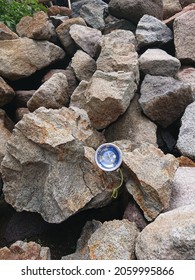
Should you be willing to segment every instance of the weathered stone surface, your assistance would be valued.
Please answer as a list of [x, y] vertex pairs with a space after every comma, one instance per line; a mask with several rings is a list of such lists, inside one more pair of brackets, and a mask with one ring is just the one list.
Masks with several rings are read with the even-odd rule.
[[59, 15], [64, 16], [71, 16], [72, 12], [71, 9], [70, 9], [66, 7], [54, 5], [48, 8], [48, 12], [47, 12], [49, 16]]
[[0, 109], [0, 165], [2, 161], [4, 156], [5, 156], [6, 150], [6, 146], [7, 142], [11, 136], [11, 131], [9, 123], [11, 122], [8, 118], [4, 110]]
[[56, 28], [56, 32], [59, 38], [59, 39], [63, 46], [66, 52], [71, 56], [76, 52], [77, 48], [77, 47], [74, 41], [71, 37], [69, 31], [70, 31], [70, 27], [75, 24], [79, 25], [83, 25], [85, 26], [86, 24], [84, 20], [82, 18], [78, 17], [79, 18], [73, 18], [66, 20]]
[[20, 21], [16, 26], [16, 30], [19, 36], [22, 37], [26, 37], [37, 40], [50, 40], [51, 38], [55, 33], [54, 27], [52, 23], [49, 20], [47, 14], [42, 11], [39, 11], [33, 15], [33, 17], [28, 16], [22, 17]]
[[21, 120], [25, 114], [28, 114], [30, 112], [28, 108], [24, 108], [20, 107], [22, 108], [18, 108], [16, 109], [15, 118], [16, 123], [17, 122]]
[[32, 96], [34, 94], [35, 90], [19, 90], [15, 92], [14, 103], [16, 107], [27, 107], [27, 103]]
[[138, 43], [138, 47], [140, 48], [146, 46], [159, 45], [164, 44], [172, 40], [173, 39], [173, 35], [171, 29], [166, 26], [163, 22], [152, 16], [148, 15], [144, 15], [140, 20], [137, 26], [136, 33], [136, 38]]
[[171, 28], [173, 27], [174, 20], [187, 12], [193, 10], [195, 10], [195, 3], [193, 4], [191, 4], [183, 8], [182, 11], [181, 11], [177, 13], [171, 17], [167, 19], [166, 18], [163, 22], [168, 26]]
[[92, 57], [96, 57], [98, 54], [100, 50], [101, 38], [102, 36], [101, 31], [98, 30], [93, 28], [88, 27], [83, 25], [74, 24], [70, 26], [70, 30], [69, 32], [72, 38], [75, 42], [81, 49], [87, 53]]
[[195, 253], [194, 249], [195, 243], [194, 237], [195, 233], [195, 204], [178, 208], [160, 215], [156, 220], [142, 230], [137, 239], [136, 246], [136, 255], [137, 259], [142, 260], [153, 260], [157, 259], [162, 260], [190, 260], [195, 259]]
[[2, 77], [0, 77], [0, 107], [1, 107], [6, 104], [11, 102], [15, 95], [15, 93], [13, 89], [13, 88], [10, 87]]
[[170, 154], [164, 155], [162, 151], [151, 144], [143, 144], [138, 148], [132, 151], [134, 152], [127, 153], [123, 155], [123, 162], [127, 171], [129, 174], [129, 179], [126, 185], [127, 189], [133, 197], [144, 213], [144, 215], [148, 221], [155, 219], [163, 210], [168, 208], [171, 194], [172, 183], [175, 172], [178, 167], [178, 163], [176, 158]]
[[79, 81], [84, 80], [85, 80], [89, 81], [95, 72], [97, 68], [95, 60], [92, 58], [86, 53], [80, 50], [78, 50], [75, 54], [72, 59], [71, 66], [73, 69], [77, 78]]
[[178, 12], [180, 12], [182, 9], [182, 7], [179, 0], [163, 0], [163, 19], [164, 19], [168, 18], [172, 16]]
[[183, 67], [177, 74], [177, 78], [182, 81], [186, 83], [189, 83], [191, 87], [193, 99], [195, 102], [195, 68], [191, 67]]
[[[3, 189], [6, 201], [19, 211], [23, 210], [40, 213], [45, 220], [52, 223], [58, 223], [66, 219], [70, 216], [83, 209], [105, 206], [111, 199], [111, 194], [112, 190], [119, 182], [118, 173], [106, 174], [95, 165], [95, 151], [92, 147], [97, 148], [104, 140], [102, 134], [91, 129], [89, 121], [84, 114], [79, 114], [79, 110], [76, 112], [65, 107], [57, 110], [40, 108], [33, 113], [26, 114], [21, 121], [16, 124], [13, 134], [8, 143], [7, 150], [2, 165], [2, 176], [4, 183]], [[87, 144], [89, 147], [82, 146]]]
[[89, 256], [91, 260], [130, 260], [135, 259], [135, 252], [134, 254], [135, 246], [135, 242], [139, 232], [135, 224], [130, 222], [127, 220], [112, 220], [114, 221], [104, 222], [102, 226], [95, 231], [90, 238], [88, 242], [89, 252]]
[[88, 241], [92, 234], [100, 227], [101, 227], [102, 223], [98, 221], [94, 220], [90, 221], [88, 221], [83, 228], [81, 235], [77, 242], [76, 252], [70, 255], [68, 255], [64, 257], [62, 257], [62, 260], [88, 260], [89, 258], [89, 254]]
[[156, 76], [152, 76], [148, 74], [145, 78], [141, 86], [141, 97], [139, 101], [144, 113], [152, 120], [156, 122], [165, 128], [171, 124], [181, 116], [185, 109], [193, 100], [191, 92], [191, 89], [189, 85], [170, 77]]
[[9, 29], [6, 25], [1, 22], [0, 23], [0, 40], [8, 40], [17, 39], [18, 37], [18, 35]]
[[140, 95], [136, 94], [125, 113], [115, 122], [108, 127], [105, 131], [105, 136], [108, 142], [111, 142], [116, 140], [129, 139], [132, 143], [134, 145], [139, 145], [139, 144], [147, 142], [152, 144], [156, 146], [157, 144], [156, 132], [157, 128], [155, 124], [148, 119], [145, 115], [143, 115], [141, 108], [138, 102], [139, 96]]
[[89, 3], [82, 5], [81, 9], [80, 10], [80, 15], [86, 22], [89, 26], [100, 30], [103, 30], [105, 26], [104, 17], [104, 12], [105, 8], [107, 5], [104, 6], [99, 3], [89, 2]]
[[179, 163], [179, 166], [182, 167], [195, 167], [195, 162], [190, 159], [190, 158], [183, 156], [177, 158]]
[[68, 85], [68, 94], [70, 97], [78, 85], [78, 82], [75, 75], [74, 71], [70, 65], [65, 69], [67, 70], [61, 69], [53, 69], [48, 72], [43, 78], [42, 81], [43, 83], [52, 77], [53, 74], [57, 73], [61, 73], [65, 75], [67, 79]]
[[121, 114], [123, 114], [128, 107], [136, 89], [136, 85], [134, 81], [134, 76], [132, 72], [126, 73], [115, 72], [105, 73], [100, 70], [96, 71], [91, 80], [88, 84], [86, 82], [82, 83], [82, 89], [77, 91], [73, 93], [71, 100], [71, 105], [76, 106], [83, 109], [87, 111], [88, 114], [93, 127], [97, 129], [103, 129], [111, 123], [115, 121]]
[[195, 102], [191, 103], [193, 104], [188, 105], [181, 120], [182, 124], [181, 125], [178, 139], [177, 143], [177, 147], [183, 155], [193, 159], [195, 159]]
[[194, 3], [194, 0], [179, 0], [182, 6], [183, 7], [184, 7], [192, 3]]
[[141, 231], [147, 226], [148, 222], [145, 218], [142, 211], [137, 204], [133, 199], [131, 199], [126, 208], [123, 217], [123, 219], [126, 219], [130, 221], [130, 222], [134, 222], [139, 230]]
[[21, 39], [9, 40], [5, 40], [1, 42], [0, 47], [0, 75], [11, 80], [16, 80], [25, 77], [29, 76], [39, 70], [53, 63], [58, 60], [63, 59], [65, 55], [64, 51], [59, 47], [47, 41], [35, 41], [31, 39], [27, 38], [19, 38]]
[[47, 247], [42, 247], [38, 244], [34, 242], [29, 242], [17, 241], [8, 248], [6, 247], [1, 248], [0, 251], [0, 260], [49, 260], [51, 259], [50, 254], [50, 249]]
[[[118, 19], [109, 15], [105, 20], [105, 22], [106, 24], [104, 29], [103, 32], [104, 35], [108, 34], [114, 30], [118, 29], [127, 30], [134, 32], [135, 32], [136, 28], [134, 24], [131, 22], [127, 20], [123, 19]], [[110, 18], [112, 19], [109, 19]]]
[[67, 79], [65, 75], [61, 73], [56, 73], [52, 75], [52, 77], [39, 87], [39, 89], [35, 91], [35, 92], [28, 102], [27, 101], [27, 106], [30, 111], [33, 111], [42, 106], [49, 109], [50, 108], [57, 109], [62, 107], [68, 105], [69, 98], [68, 97], [68, 84]]
[[163, 1], [161, 0], [154, 1], [152, 0], [147, 1], [139, 0], [138, 1], [128, 0], [121, 1], [115, 0], [111, 0], [108, 5], [110, 14], [111, 14], [119, 18], [122, 18], [130, 20], [136, 23], [137, 23], [142, 16], [146, 14], [153, 16], [157, 18], [162, 19], [163, 15]]
[[160, 49], [149, 49], [141, 55], [139, 59], [139, 63], [140, 69], [144, 74], [147, 74], [159, 76], [175, 76], [179, 69], [181, 65], [180, 61], [176, 58], [170, 55], [164, 51]]
[[128, 72], [132, 71], [134, 73], [135, 79], [138, 83], [139, 79], [138, 55], [135, 48], [136, 44], [135, 36], [131, 31], [121, 30], [115, 30], [109, 34], [104, 36], [102, 42], [102, 47], [100, 55], [97, 60], [97, 69], [102, 71], [107, 72], [119, 71]]
[[183, 61], [191, 62], [195, 62], [195, 11], [189, 11], [179, 17], [175, 19], [173, 27], [174, 29], [174, 41], [176, 52], [176, 54], [177, 58]]
[[108, 5], [104, 2], [106, 1], [98, 0], [76, 0], [78, 1], [74, 1], [71, 6], [72, 8], [72, 13], [73, 11], [72, 16], [74, 17], [78, 17], [80, 15], [80, 11], [82, 8], [82, 6], [90, 4], [92, 5], [96, 5], [104, 7], [105, 7]]
[[194, 204], [195, 198], [195, 167], [181, 167], [177, 169], [177, 170], [174, 177], [172, 191], [169, 208], [169, 210], [177, 208], [183, 206], [187, 205]]

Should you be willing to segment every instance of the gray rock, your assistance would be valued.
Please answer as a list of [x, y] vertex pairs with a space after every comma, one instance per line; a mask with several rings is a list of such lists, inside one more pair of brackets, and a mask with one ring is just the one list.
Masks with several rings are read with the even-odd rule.
[[0, 78], [0, 107], [1, 107], [12, 101], [15, 95], [15, 93], [13, 89], [14, 88], [11, 88], [1, 76]]
[[133, 197], [144, 213], [145, 218], [150, 221], [156, 218], [163, 210], [168, 208], [170, 200], [171, 194], [172, 183], [176, 169], [178, 168], [178, 162], [176, 158], [170, 154], [164, 155], [162, 151], [151, 144], [142, 144], [140, 147], [134, 150], [123, 155], [123, 162], [129, 179], [126, 184], [127, 189]]
[[179, 17], [175, 19], [173, 26], [174, 32], [174, 40], [177, 58], [183, 61], [192, 63], [195, 62], [195, 15], [195, 11], [193, 10], [185, 13]]
[[64, 58], [65, 54], [63, 50], [59, 47], [47, 41], [35, 41], [31, 39], [27, 38], [20, 38], [13, 40], [5, 40], [1, 42], [0, 47], [0, 61], [1, 59], [0, 68], [0, 75], [11, 80], [16, 80], [22, 78], [27, 77], [31, 75], [37, 71], [59, 60]]
[[139, 63], [140, 69], [144, 74], [147, 74], [159, 76], [175, 76], [179, 69], [181, 65], [180, 61], [176, 58], [168, 54], [164, 51], [160, 49], [149, 49], [141, 55], [139, 59]]
[[119, 29], [133, 31], [131, 32], [135, 33], [136, 28], [134, 24], [131, 22], [127, 20], [123, 19], [118, 19], [114, 17], [113, 18], [112, 16], [112, 20], [108, 20], [109, 17], [111, 17], [111, 16], [108, 16], [105, 20], [105, 27], [103, 31], [104, 36], [105, 35], [108, 34], [113, 31]]
[[177, 208], [183, 206], [187, 205], [194, 204], [195, 198], [195, 168], [193, 167], [182, 167], [178, 168], [175, 174], [173, 183], [172, 192], [170, 203], [169, 210]]
[[72, 95], [71, 105], [76, 106], [83, 109], [87, 112], [91, 122], [92, 126], [97, 129], [102, 129], [106, 127], [113, 122], [122, 114], [123, 114], [128, 107], [132, 98], [133, 98], [136, 89], [136, 85], [134, 81], [134, 76], [132, 72], [127, 73], [113, 72], [107, 73], [97, 70], [93, 76], [89, 84], [83, 83], [82, 86], [81, 94], [76, 93]]
[[85, 21], [80, 17], [76, 18], [73, 18], [65, 20], [65, 21], [56, 28], [56, 31], [57, 35], [65, 50], [70, 56], [73, 56], [76, 51], [77, 51], [77, 47], [74, 41], [71, 37], [69, 31], [70, 31], [70, 27], [74, 24], [81, 25], [86, 25]]
[[182, 10], [182, 8], [181, 4], [179, 0], [163, 0], [163, 19], [166, 19], [174, 15]]
[[55, 30], [53, 25], [49, 20], [47, 14], [42, 11], [39, 11], [33, 15], [33, 17], [28, 16], [22, 17], [18, 24], [16, 26], [16, 30], [19, 36], [22, 37], [26, 37], [37, 40], [50, 40], [52, 36], [55, 36]]
[[93, 58], [97, 56], [100, 50], [101, 38], [102, 36], [101, 31], [100, 31], [96, 29], [81, 25], [76, 24], [72, 24], [70, 28], [70, 32], [69, 32], [72, 38], [79, 47], [84, 51], [89, 54]]
[[83, 228], [81, 235], [77, 242], [76, 252], [70, 255], [69, 255], [62, 257], [62, 260], [88, 260], [89, 258], [89, 254], [88, 241], [92, 234], [100, 227], [101, 227], [102, 223], [98, 221], [94, 220], [90, 221], [88, 221]]
[[139, 96], [140, 95], [136, 94], [125, 113], [115, 122], [108, 127], [105, 131], [105, 136], [108, 142], [111, 142], [117, 140], [127, 139], [131, 141], [133, 146], [148, 142], [156, 146], [157, 144], [156, 132], [157, 128], [155, 124], [148, 119], [144, 114], [143, 116], [142, 110], [138, 102]]
[[166, 26], [163, 22], [152, 16], [148, 15], [144, 15], [140, 20], [137, 26], [136, 33], [136, 37], [138, 44], [139, 48], [147, 46], [158, 45], [164, 44], [172, 40], [173, 39], [173, 35], [171, 29]]
[[17, 108], [24, 107], [24, 108], [27, 107], [27, 103], [32, 96], [34, 94], [35, 90], [17, 90], [15, 93], [14, 103]]
[[195, 68], [191, 67], [183, 67], [177, 74], [177, 78], [182, 81], [186, 83], [189, 83], [191, 87], [193, 99], [195, 102]]
[[181, 120], [182, 124], [181, 125], [177, 143], [177, 147], [183, 155], [193, 159], [195, 159], [195, 102], [194, 102], [188, 106], [187, 107]]
[[51, 258], [50, 253], [50, 249], [47, 247], [43, 247], [40, 245], [34, 242], [25, 242], [18, 240], [20, 241], [17, 241], [8, 248], [6, 247], [1, 248], [0, 251], [0, 260], [50, 260]]
[[102, 42], [102, 47], [100, 55], [97, 60], [97, 69], [106, 72], [120, 71], [127, 72], [133, 71], [136, 81], [139, 82], [139, 73], [138, 56], [135, 48], [136, 44], [135, 36], [131, 31], [121, 30], [115, 30], [109, 34], [104, 36]]
[[135, 246], [135, 242], [139, 232], [135, 224], [130, 222], [127, 220], [112, 220], [114, 221], [104, 222], [102, 226], [95, 231], [90, 238], [88, 242], [89, 252], [89, 256], [91, 260], [130, 260], [135, 259], [135, 252], [134, 254]]
[[[104, 206], [111, 201], [111, 194], [113, 186], [119, 185], [120, 179], [116, 171], [106, 175], [95, 163], [95, 152], [92, 147], [97, 148], [104, 140], [103, 135], [93, 130], [90, 125], [89, 121], [84, 114], [79, 114], [79, 110], [76, 112], [65, 107], [57, 110], [42, 108], [37, 109], [34, 113], [25, 114], [21, 121], [16, 124], [14, 131], [7, 146], [7, 151], [2, 163], [2, 176], [4, 183], [3, 191], [5, 196], [5, 200], [15, 208], [19, 212], [23, 210], [40, 213], [47, 222], [54, 223], [62, 222], [75, 213], [82, 210], [91, 208]], [[83, 146], [88, 144], [88, 148]]]
[[166, 127], [170, 125], [180, 117], [184, 111], [187, 106], [193, 101], [191, 91], [191, 89], [189, 85], [170, 77], [156, 76], [152, 76], [148, 74], [145, 78], [141, 86], [141, 97], [139, 101], [145, 115], [149, 117], [150, 119], [164, 127]]
[[15, 113], [15, 117], [14, 121], [17, 123], [18, 122], [22, 119], [24, 115], [29, 113], [30, 112], [28, 108], [25, 107], [25, 108], [20, 107], [22, 108], [17, 108]]
[[78, 50], [72, 58], [71, 66], [73, 69], [77, 78], [79, 81], [84, 80], [89, 81], [95, 72], [97, 68], [95, 60], [91, 58], [88, 54], [80, 50]]
[[161, 0], [154, 1], [152, 0], [147, 1], [141, 0], [134, 1], [132, 0], [125, 0], [121, 1], [115, 0], [111, 0], [108, 5], [110, 14], [111, 14], [119, 18], [122, 18], [130, 20], [136, 23], [137, 23], [142, 16], [146, 14], [153, 16], [160, 19], [161, 20], [163, 16], [163, 1]]
[[184, 7], [192, 3], [194, 3], [194, 0], [179, 0], [182, 6], [183, 7]]
[[94, 28], [96, 29], [103, 30], [105, 26], [104, 16], [104, 12], [106, 5], [102, 5], [97, 2], [98, 3], [96, 3], [92, 1], [82, 6], [80, 10], [80, 15], [86, 22], [89, 26]]
[[195, 204], [178, 208], [160, 215], [156, 220], [144, 228], [142, 232], [138, 236], [136, 244], [136, 256], [138, 260], [191, 260], [195, 260], [195, 249], [194, 251], [195, 243], [194, 237], [195, 233]]
[[102, 7], [107, 7], [107, 5], [104, 1], [100, 0], [77, 0], [73, 2], [71, 6], [72, 8], [72, 16], [76, 18], [76, 17], [80, 16], [80, 11], [82, 8], [82, 6], [89, 4], [93, 5], [97, 5]]
[[36, 90], [33, 95], [27, 103], [27, 106], [30, 111], [33, 111], [42, 106], [49, 109], [50, 108], [57, 109], [68, 105], [69, 98], [68, 97], [68, 84], [67, 79], [65, 75], [61, 73], [54, 73], [50, 79], [49, 79]]
[[18, 35], [9, 29], [4, 23], [0, 22], [0, 40], [8, 40], [17, 39], [18, 37]]

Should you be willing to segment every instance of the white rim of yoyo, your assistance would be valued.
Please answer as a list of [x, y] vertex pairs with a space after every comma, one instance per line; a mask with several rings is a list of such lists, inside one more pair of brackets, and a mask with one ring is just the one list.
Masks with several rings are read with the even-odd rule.
[[[97, 148], [97, 149], [95, 153], [95, 161], [98, 167], [103, 170], [108, 172], [113, 171], [118, 169], [122, 163], [122, 153], [119, 147], [112, 143], [105, 143], [101, 145]], [[111, 168], [107, 168], [102, 166], [99, 162], [98, 158], [98, 154], [101, 149], [105, 147], [108, 147], [106, 146], [110, 146], [116, 150], [119, 156], [119, 159], [117, 164], [115, 164], [115, 166]]]

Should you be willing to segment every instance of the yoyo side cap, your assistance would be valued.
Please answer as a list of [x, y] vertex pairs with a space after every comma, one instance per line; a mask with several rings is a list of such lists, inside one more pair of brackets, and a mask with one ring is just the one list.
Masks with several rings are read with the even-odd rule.
[[98, 167], [105, 171], [109, 171], [107, 172], [113, 171], [119, 168], [122, 162], [122, 155], [121, 150], [114, 144], [110, 143], [106, 143], [99, 146], [95, 153], [95, 160]]

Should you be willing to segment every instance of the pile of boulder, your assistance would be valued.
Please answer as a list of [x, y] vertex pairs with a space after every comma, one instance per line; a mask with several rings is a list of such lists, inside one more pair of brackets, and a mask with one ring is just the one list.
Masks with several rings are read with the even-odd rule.
[[[123, 162], [121, 168], [124, 175], [124, 181], [122, 189], [128, 192], [130, 199], [122, 220], [113, 220], [102, 223], [96, 220], [87, 222], [77, 243], [76, 253], [61, 257], [64, 259], [195, 259], [195, 201], [195, 24], [195, 1], [173, 0], [142, 1], [92, 0], [72, 0], [71, 10], [64, 7], [62, 15], [58, 6], [57, 16], [49, 10], [48, 14], [41, 12], [22, 18], [16, 27], [16, 33], [0, 22], [0, 157], [2, 186], [0, 190], [1, 198], [19, 212], [24, 211], [37, 212], [49, 223], [60, 223], [84, 210], [103, 207], [112, 202], [112, 190], [120, 184], [121, 177], [117, 171], [105, 172], [96, 165], [94, 157], [96, 149], [103, 143], [114, 142], [122, 151]], [[49, 248], [41, 247], [37, 244], [18, 241], [9, 248], [5, 247], [0, 249], [0, 259], [50, 259]], [[160, 147], [163, 140], [168, 148], [168, 153]], [[30, 257], [30, 250], [37, 251]]]

